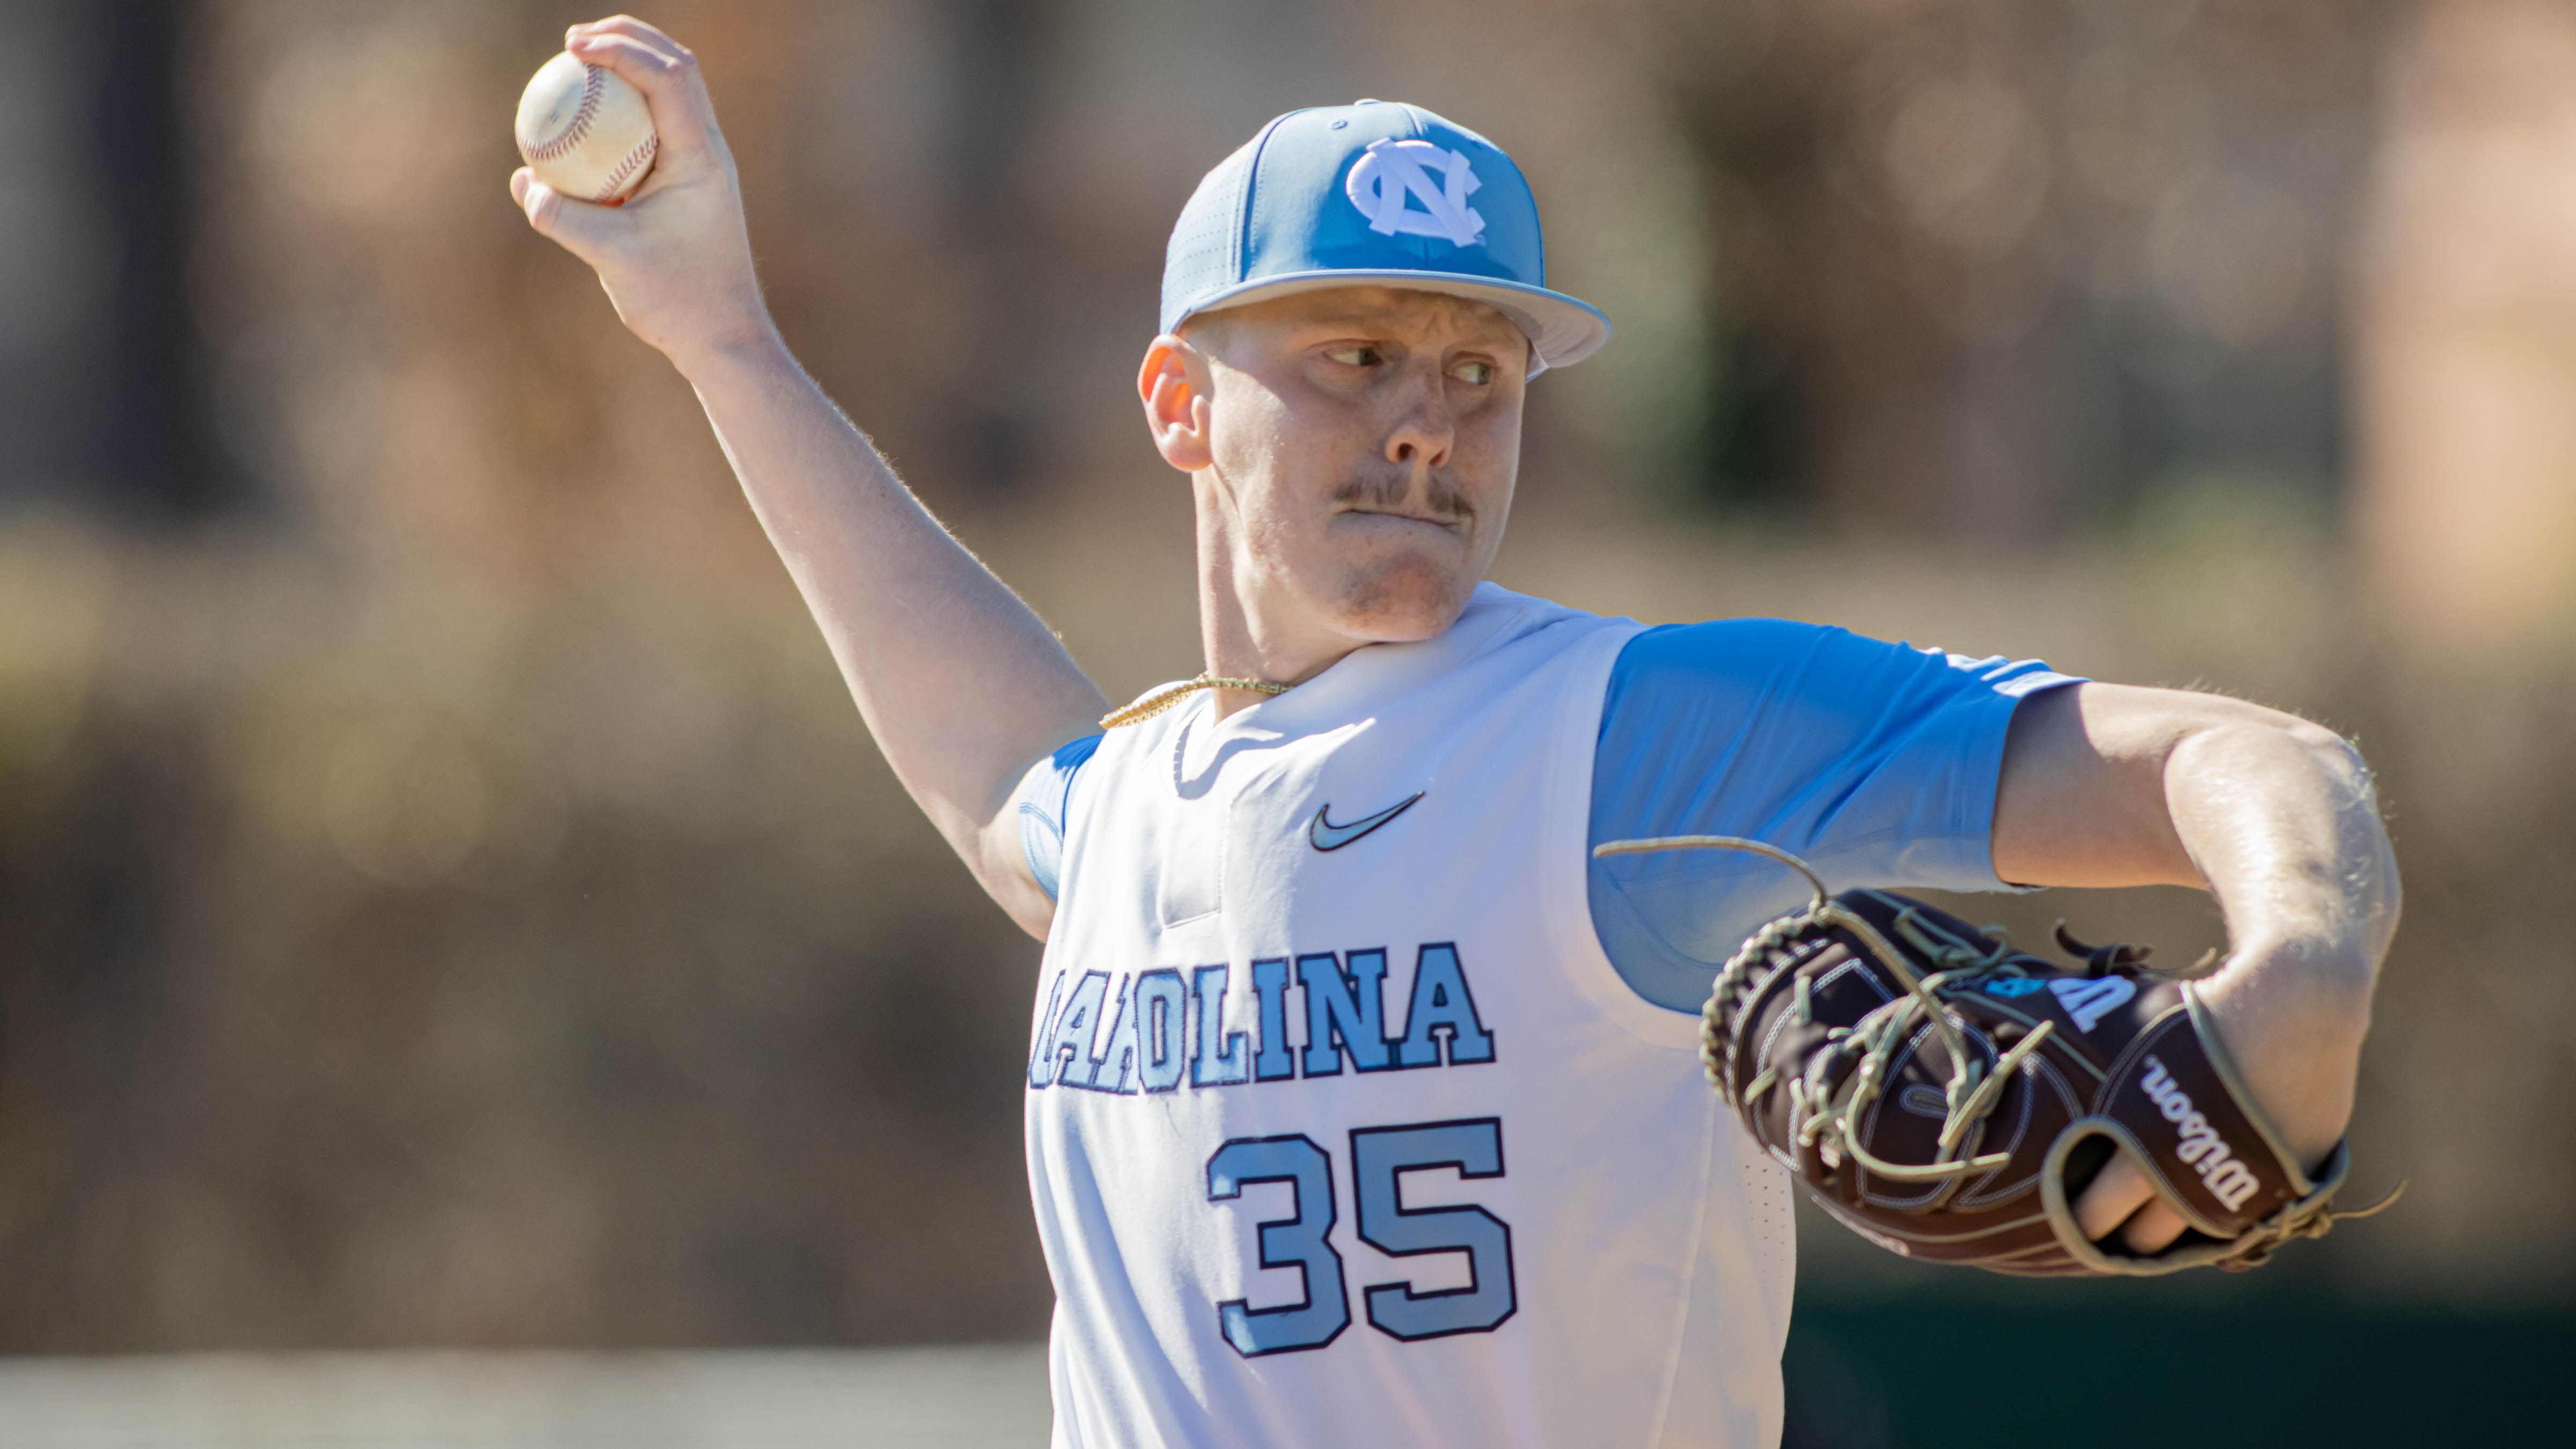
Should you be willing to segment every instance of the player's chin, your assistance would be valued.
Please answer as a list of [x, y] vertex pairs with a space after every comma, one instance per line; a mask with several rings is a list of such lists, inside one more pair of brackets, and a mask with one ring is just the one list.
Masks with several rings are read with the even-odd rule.
[[1456, 621], [1478, 581], [1465, 556], [1464, 547], [1402, 549], [1351, 570], [1335, 604], [1344, 632], [1378, 642], [1412, 642], [1436, 637]]

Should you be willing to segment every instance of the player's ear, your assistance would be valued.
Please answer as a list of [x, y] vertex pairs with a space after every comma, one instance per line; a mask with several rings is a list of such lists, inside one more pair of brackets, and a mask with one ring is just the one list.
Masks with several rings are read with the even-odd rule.
[[1209, 466], [1212, 461], [1210, 430], [1213, 403], [1209, 395], [1210, 374], [1206, 358], [1180, 336], [1163, 333], [1151, 342], [1140, 369], [1138, 388], [1156, 448], [1166, 462], [1180, 471], [1193, 473]]

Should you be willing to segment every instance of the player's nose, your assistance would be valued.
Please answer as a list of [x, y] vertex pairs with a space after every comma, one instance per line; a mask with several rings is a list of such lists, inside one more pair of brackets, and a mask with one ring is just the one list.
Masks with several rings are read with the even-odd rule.
[[1407, 367], [1396, 396], [1396, 412], [1384, 444], [1386, 458], [1419, 477], [1448, 464], [1456, 435], [1456, 421], [1436, 360], [1427, 367], [1418, 362]]

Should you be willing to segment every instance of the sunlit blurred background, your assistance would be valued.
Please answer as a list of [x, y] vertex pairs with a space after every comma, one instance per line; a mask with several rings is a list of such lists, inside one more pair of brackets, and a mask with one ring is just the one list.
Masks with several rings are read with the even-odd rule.
[[[1524, 163], [1549, 222], [1554, 281], [1606, 307], [1619, 333], [1596, 361], [1540, 381], [1503, 583], [1651, 621], [1778, 613], [2110, 678], [2208, 687], [2303, 711], [2357, 738], [2379, 771], [2408, 887], [2355, 1125], [2358, 1192], [2412, 1180], [2400, 1205], [2248, 1276], [2105, 1287], [2022, 1285], [1898, 1262], [1810, 1220], [1790, 1362], [1790, 1444], [2464, 1443], [2527, 1421], [2576, 1341], [2576, 857], [2576, 6], [2541, 0], [674, 0], [648, 15], [698, 49], [739, 162], [772, 303], [799, 354], [941, 514], [1040, 610], [1115, 698], [1197, 669], [1185, 490], [1151, 453], [1132, 398], [1170, 221], [1198, 176], [1278, 110], [1376, 95], [1419, 101], [1490, 135]], [[0, 1093], [0, 1353], [0, 1443], [1040, 1443], [1044, 1387], [1025, 1347], [884, 1358], [895, 1345], [1033, 1344], [1050, 1305], [1021, 1176], [1019, 1071], [1036, 949], [984, 902], [884, 769], [677, 375], [622, 330], [585, 269], [528, 233], [505, 193], [517, 89], [583, 10], [506, 0], [0, 0]], [[2067, 893], [1963, 906], [1972, 917], [2150, 940], [2185, 961], [2220, 934], [2197, 895]]]

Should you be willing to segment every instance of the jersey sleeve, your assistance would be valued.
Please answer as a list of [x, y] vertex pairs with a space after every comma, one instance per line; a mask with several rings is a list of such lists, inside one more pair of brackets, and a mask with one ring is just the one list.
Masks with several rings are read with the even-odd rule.
[[[1756, 838], [1804, 857], [1835, 891], [1862, 886], [2005, 891], [1990, 861], [1993, 807], [2008, 727], [2021, 700], [2075, 680], [2034, 661], [1975, 658], [1865, 638], [1840, 629], [1778, 620], [1732, 620], [1648, 630], [1626, 646], [1612, 671], [1595, 758], [1590, 842], [1675, 834], [1728, 834]], [[1592, 861], [1588, 892], [1597, 935], [1619, 974], [1649, 1002], [1696, 1013], [1718, 967], [1755, 927], [1807, 899], [1807, 886], [1785, 867], [1750, 854], [1695, 849]]]
[[1064, 849], [1076, 787], [1083, 765], [1092, 757], [1104, 737], [1097, 734], [1070, 742], [1032, 764], [1013, 795], [1023, 854], [1034, 880], [1052, 901], [1058, 897]]

